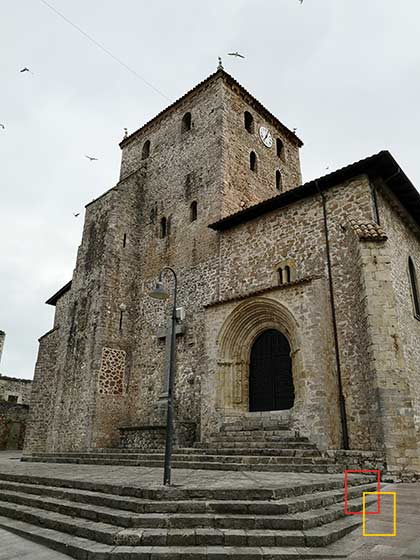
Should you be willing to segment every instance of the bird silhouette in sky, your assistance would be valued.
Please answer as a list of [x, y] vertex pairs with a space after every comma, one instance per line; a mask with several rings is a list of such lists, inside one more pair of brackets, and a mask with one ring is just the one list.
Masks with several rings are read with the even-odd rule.
[[0, 128], [5, 129], [5, 125], [1, 123], [0, 124]]
[[304, 0], [299, 0], [300, 4], [302, 5]]
[[90, 155], [85, 155], [85, 157], [91, 161], [98, 161], [98, 158], [89, 156]]
[[238, 57], [240, 58], [245, 59], [245, 56], [244, 56], [238, 52], [232, 52], [227, 54], [230, 56]]
[[77, 218], [80, 214], [81, 213], [73, 213], [73, 216]]
[[20, 73], [29, 72], [31, 73], [30, 69], [26, 67], [25, 67], [21, 69], [20, 72]]

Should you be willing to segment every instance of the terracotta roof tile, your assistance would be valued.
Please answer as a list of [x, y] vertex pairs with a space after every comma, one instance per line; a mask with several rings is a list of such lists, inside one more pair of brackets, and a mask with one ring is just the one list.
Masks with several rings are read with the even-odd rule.
[[350, 220], [349, 223], [350, 226], [354, 232], [361, 240], [382, 241], [387, 240], [387, 236], [382, 228], [377, 224], [373, 222], [362, 223], [355, 220]]

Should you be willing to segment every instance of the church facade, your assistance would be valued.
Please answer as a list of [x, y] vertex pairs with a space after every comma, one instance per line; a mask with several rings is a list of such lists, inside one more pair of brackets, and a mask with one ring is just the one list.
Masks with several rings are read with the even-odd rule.
[[[390, 154], [385, 151], [302, 185], [299, 154], [302, 141], [221, 68], [122, 142], [122, 163], [119, 183], [87, 206], [83, 235], [72, 280], [47, 301], [56, 309], [53, 329], [41, 337], [31, 401], [31, 417], [25, 444], [25, 453], [75, 451], [118, 446], [123, 430], [138, 428], [143, 438], [164, 424], [169, 305], [149, 297], [161, 270], [170, 265], [178, 275], [177, 365], [175, 387], [175, 420], [178, 439], [206, 441], [224, 422], [259, 417], [262, 423], [288, 422], [290, 427], [323, 448], [382, 452], [390, 469], [420, 470], [420, 195]], [[172, 291], [171, 277], [163, 274], [165, 285]]]

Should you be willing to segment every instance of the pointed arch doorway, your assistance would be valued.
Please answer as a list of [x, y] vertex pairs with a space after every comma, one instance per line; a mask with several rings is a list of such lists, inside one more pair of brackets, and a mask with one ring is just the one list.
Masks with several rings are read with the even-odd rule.
[[249, 412], [284, 410], [292, 408], [294, 403], [294, 390], [292, 374], [291, 348], [287, 339], [282, 333], [275, 329], [268, 329], [261, 333], [254, 342], [251, 349], [249, 373]]

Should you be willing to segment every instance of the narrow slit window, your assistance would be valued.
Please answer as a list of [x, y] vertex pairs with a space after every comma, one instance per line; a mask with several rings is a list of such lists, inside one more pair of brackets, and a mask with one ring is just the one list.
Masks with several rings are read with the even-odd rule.
[[166, 217], [162, 217], [161, 221], [160, 222], [160, 238], [165, 238], [167, 235], [167, 221]]
[[282, 285], [284, 283], [283, 276], [283, 269], [280, 267], [278, 270], [278, 279], [279, 285]]
[[183, 133], [188, 131], [191, 130], [192, 124], [192, 117], [190, 112], [188, 112], [183, 116], [182, 121], [182, 131]]
[[250, 154], [250, 169], [251, 171], [256, 172], [257, 170], [257, 157], [255, 152], [253, 150]]
[[124, 249], [126, 246], [127, 239], [127, 235], [125, 232], [123, 236], [123, 240], [122, 245]]
[[413, 299], [414, 311], [416, 318], [420, 319], [420, 296], [419, 292], [417, 274], [413, 260], [410, 256], [408, 261], [410, 279], [412, 294]]
[[290, 283], [291, 279], [291, 271], [289, 265], [285, 266], [285, 281], [286, 283]]
[[151, 145], [150, 140], [146, 140], [144, 144], [143, 143], [142, 154], [142, 158], [143, 160], [148, 158], [150, 154], [150, 149]]
[[284, 153], [284, 145], [281, 139], [277, 138], [276, 141], [276, 152], [278, 157], [283, 157]]
[[252, 115], [250, 112], [246, 111], [244, 114], [244, 124], [245, 128], [248, 132], [252, 134], [254, 131], [254, 120]]
[[280, 170], [277, 170], [276, 173], [276, 189], [279, 191], [283, 190], [282, 189], [282, 176]]
[[120, 310], [119, 328], [120, 333], [121, 332], [123, 327], [123, 319], [124, 311], [122, 310]]
[[193, 201], [190, 206], [190, 222], [192, 222], [197, 220], [197, 202], [195, 201]]

